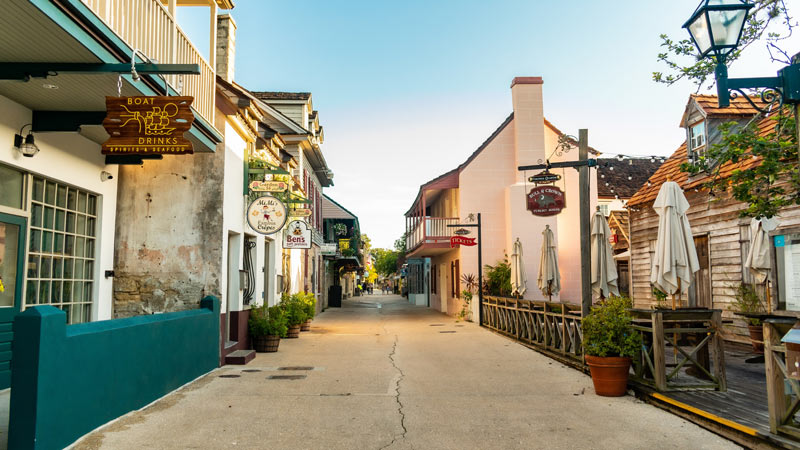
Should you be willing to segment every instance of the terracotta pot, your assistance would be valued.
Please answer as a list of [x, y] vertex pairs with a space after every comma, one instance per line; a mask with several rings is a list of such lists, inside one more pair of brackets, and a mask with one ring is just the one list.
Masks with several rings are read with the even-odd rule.
[[308, 320], [301, 324], [300, 332], [301, 331], [305, 332], [306, 331], [310, 331], [310, 327], [312, 319], [306, 319]]
[[751, 344], [755, 353], [762, 354], [764, 353], [763, 334], [763, 329], [762, 325], [748, 325], [748, 328], [751, 339]]
[[299, 336], [301, 325], [297, 324], [299, 325], [290, 326], [288, 327], [288, 331], [287, 338], [299, 338]]
[[591, 375], [597, 396], [617, 397], [625, 395], [631, 362], [631, 358], [619, 357], [602, 357], [586, 355], [585, 358], [590, 370]]
[[277, 352], [279, 345], [280, 341], [280, 337], [276, 335], [269, 335], [265, 336], [257, 336], [253, 337], [253, 347], [256, 352]]

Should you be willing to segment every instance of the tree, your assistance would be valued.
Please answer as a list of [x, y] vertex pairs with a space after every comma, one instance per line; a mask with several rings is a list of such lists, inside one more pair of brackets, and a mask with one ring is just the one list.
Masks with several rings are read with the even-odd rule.
[[396, 273], [397, 269], [397, 261], [399, 256], [398, 252], [386, 249], [379, 248], [377, 249], [373, 249], [372, 253], [375, 258], [375, 263], [374, 267], [378, 274], [388, 277]]
[[406, 244], [406, 240], [409, 232], [405, 232], [401, 237], [394, 242], [394, 247], [396, 252], [397, 252], [402, 256], [404, 256], [407, 252]]

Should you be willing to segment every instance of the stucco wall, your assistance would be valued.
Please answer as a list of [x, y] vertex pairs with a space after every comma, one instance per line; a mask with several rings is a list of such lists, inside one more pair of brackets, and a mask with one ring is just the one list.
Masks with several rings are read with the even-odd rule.
[[[40, 150], [38, 154], [31, 158], [24, 157], [13, 147], [14, 137], [23, 125], [31, 123], [31, 110], [0, 95], [0, 142], [6, 143], [0, 146], [0, 162], [23, 171], [44, 176], [98, 194], [98, 228], [96, 248], [96, 262], [92, 276], [94, 281], [93, 296], [92, 320], [110, 319], [112, 312], [112, 279], [104, 277], [104, 271], [114, 269], [114, 239], [117, 203], [118, 174], [116, 165], [106, 166], [98, 144], [85, 138], [77, 133], [35, 133], [35, 141]], [[111, 180], [101, 181], [101, 171], [107, 171], [115, 177]], [[15, 214], [20, 212], [3, 209], [3, 211]]]

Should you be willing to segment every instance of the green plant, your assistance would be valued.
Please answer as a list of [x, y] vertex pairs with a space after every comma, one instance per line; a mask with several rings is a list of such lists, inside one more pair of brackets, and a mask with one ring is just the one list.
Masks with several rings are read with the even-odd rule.
[[347, 226], [343, 223], [334, 223], [333, 226], [334, 233], [338, 236], [343, 236], [347, 234]]
[[669, 309], [670, 305], [667, 301], [667, 294], [656, 287], [652, 285], [652, 293], [656, 301], [655, 306], [654, 304], [655, 309]]
[[[766, 313], [766, 308], [753, 286], [742, 282], [738, 287], [735, 296], [735, 300], [731, 305], [732, 310], [745, 314], [762, 313]], [[756, 318], [748, 318], [748, 324], [755, 326], [761, 325], [761, 321]]]
[[251, 336], [255, 337], [266, 336], [276, 336], [285, 337], [288, 331], [287, 322], [287, 318], [283, 309], [279, 306], [267, 307], [265, 304], [251, 309], [248, 323]]
[[304, 309], [307, 319], [313, 319], [316, 311], [316, 296], [312, 293], [303, 292], [301, 293], [295, 294], [299, 300], [303, 305]]
[[463, 320], [470, 320], [470, 314], [471, 312], [470, 307], [473, 296], [473, 293], [466, 289], [462, 291], [461, 295], [463, 302], [462, 307], [457, 316], [458, 319]]
[[290, 327], [299, 325], [306, 321], [308, 317], [307, 317], [304, 304], [296, 294], [290, 296], [288, 295], [282, 296], [281, 306], [286, 314], [288, 326]]
[[629, 298], [612, 296], [592, 307], [590, 313], [582, 319], [583, 338], [584, 350], [587, 355], [604, 357], [609, 356], [632, 357], [638, 352], [641, 345], [641, 336], [632, 327], [632, 317], [628, 310], [632, 306], [632, 302]]
[[506, 256], [502, 261], [498, 261], [495, 266], [487, 265], [484, 266], [485, 276], [486, 293], [490, 295], [501, 296], [510, 296], [511, 292], [511, 274], [510, 265]]

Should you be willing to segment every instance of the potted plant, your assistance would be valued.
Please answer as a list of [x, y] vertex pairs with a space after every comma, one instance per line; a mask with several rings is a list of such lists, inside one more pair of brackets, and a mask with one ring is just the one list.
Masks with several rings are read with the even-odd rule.
[[641, 344], [641, 337], [632, 327], [632, 317], [628, 310], [632, 307], [632, 302], [629, 298], [611, 296], [592, 308], [590, 314], [582, 319], [583, 339], [585, 358], [590, 370], [596, 393], [601, 396], [621, 396], [625, 394], [632, 357], [638, 352]]
[[307, 317], [304, 309], [303, 302], [295, 295], [290, 296], [285, 295], [281, 303], [281, 305], [287, 318], [287, 323], [288, 327], [287, 338], [298, 338], [302, 323], [306, 321]]
[[281, 337], [286, 337], [287, 331], [287, 318], [282, 308], [278, 306], [269, 307], [263, 305], [251, 309], [249, 320], [249, 328], [255, 352], [277, 352]]
[[[731, 305], [731, 309], [743, 315], [750, 314], [762, 314], [766, 312], [766, 308], [758, 294], [752, 285], [743, 283], [738, 286], [735, 296], [735, 300]], [[763, 353], [764, 349], [763, 342], [763, 327], [760, 319], [747, 317], [746, 319], [753, 349], [756, 353]]]
[[313, 318], [315, 314], [316, 298], [313, 293], [302, 293], [298, 294], [303, 304], [305, 313], [307, 318], [305, 322], [301, 326], [301, 331], [310, 331], [310, 325]]

